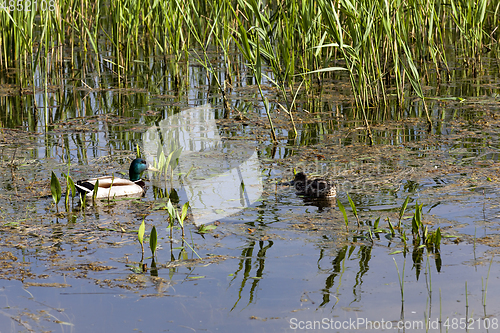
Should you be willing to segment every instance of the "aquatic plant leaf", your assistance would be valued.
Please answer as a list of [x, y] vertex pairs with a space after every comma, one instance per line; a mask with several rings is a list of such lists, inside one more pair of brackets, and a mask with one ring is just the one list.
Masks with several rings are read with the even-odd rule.
[[70, 193], [69, 187], [67, 187], [65, 193], [65, 205], [67, 210], [69, 206], [69, 195], [70, 197], [69, 193]]
[[172, 204], [170, 198], [167, 204], [167, 210], [168, 210], [171, 222], [173, 225], [173, 221], [175, 217], [175, 212], [176, 212], [175, 208]]
[[[80, 200], [82, 203], [82, 207], [84, 207], [86, 206], [86, 202], [87, 198], [86, 195], [80, 193], [79, 196], [80, 196]], [[86, 208], [82, 208], [84, 209]]]
[[[114, 182], [115, 177], [116, 176], [112, 175], [111, 183], [109, 188], [108, 189], [108, 197], [107, 195], [108, 205], [110, 201], [110, 196], [111, 192]], [[112, 199], [114, 200], [116, 195], [117, 194], [114, 194]], [[97, 193], [96, 189], [95, 191], [94, 189], [94, 193]]]
[[[69, 176], [63, 173], [61, 173], [66, 179], [67, 187], [66, 185], [65, 198], [65, 204], [67, 211], [69, 207], [69, 202], [70, 190], [71, 192], [71, 196], [74, 197], [75, 195], [75, 191], [73, 190], [71, 190], [71, 185], [68, 180]], [[71, 182], [74, 188], [74, 184], [72, 180], [71, 181]], [[68, 175], [69, 173], [69, 165], [68, 167]]]
[[179, 223], [179, 224], [181, 227], [182, 229], [183, 227], [183, 219], [182, 221], [178, 211], [176, 209], [175, 215], [176, 213], [176, 218]]
[[165, 173], [165, 177], [167, 177], [168, 169], [171, 160], [173, 155], [173, 152], [171, 152], [165, 160], [164, 163], [164, 167], [163, 172]]
[[414, 236], [415, 237], [418, 233], [418, 226], [415, 215], [412, 219], [412, 233]]
[[138, 239], [142, 247], [143, 243], [145, 230], [145, 224], [144, 220], [143, 220], [139, 228], [138, 233]]
[[138, 266], [131, 264], [126, 264], [125, 266], [129, 268], [132, 272], [139, 274], [143, 272], [142, 268], [139, 266]]
[[374, 229], [378, 229], [378, 227], [380, 220], [380, 215], [376, 220], [374, 224]]
[[409, 202], [410, 198], [410, 196], [407, 196], [400, 210], [399, 216], [399, 220], [401, 220], [403, 216]]
[[176, 168], [179, 162], [179, 159], [181, 155], [184, 148], [184, 147], [181, 146], [174, 150], [171, 154], [173, 156], [171, 156], [169, 164], [172, 170]]
[[374, 241], [373, 236], [371, 229], [368, 229], [368, 231], [369, 239], [373, 242]]
[[395, 236], [395, 231], [393, 226], [389, 218], [388, 219], [388, 223], [392, 236]]
[[418, 209], [416, 213], [417, 213], [417, 221], [421, 226], [422, 222], [422, 210], [423, 204], [420, 204], [418, 207]]
[[75, 197], [78, 193], [76, 189], [76, 187], [73, 180], [72, 179], [69, 175], [69, 171], [68, 174], [66, 174], [62, 173], [62, 174], [66, 179], [68, 189], [71, 191], [72, 197]]
[[339, 205], [339, 210], [342, 212], [344, 219], [346, 227], [348, 227], [348, 220], [347, 215], [345, 209], [343, 205], [340, 201], [341, 200], [337, 199], [338, 207]]
[[356, 218], [358, 216], [357, 211], [355, 205], [353, 201], [347, 193], [348, 200], [354, 215], [355, 215]]
[[150, 236], [150, 248], [153, 256], [155, 255], [157, 246], [157, 234], [155, 226], [153, 226]]
[[166, 162], [165, 154], [164, 153], [162, 149], [157, 163], [157, 167], [161, 172], [165, 172], [165, 169], [167, 165]]
[[181, 218], [182, 221], [184, 221], [187, 215], [188, 210], [189, 206], [189, 202], [187, 202], [183, 205], [182, 209]]
[[213, 225], [200, 225], [197, 231], [198, 234], [202, 234], [207, 233], [217, 228], [217, 226], [212, 224]]
[[67, 186], [69, 187], [71, 191], [72, 197], [75, 197], [77, 194], [77, 192], [75, 184], [71, 177], [68, 174], [67, 181]]
[[167, 206], [165, 202], [160, 202], [162, 203], [156, 203], [152, 208], [152, 210], [166, 210], [167, 208]]
[[438, 229], [436, 231], [435, 235], [435, 239], [434, 244], [437, 249], [441, 248], [440, 247], [441, 238], [441, 234], [440, 227], [438, 227]]
[[57, 207], [58, 202], [59, 202], [62, 195], [61, 186], [59, 181], [57, 177], [53, 171], [52, 170], [51, 179], [51, 189], [52, 197]]
[[95, 201], [96, 199], [99, 186], [99, 180], [97, 179], [94, 185], [94, 188], [92, 198], [93, 203], [95, 203]]
[[[415, 207], [415, 213], [412, 220], [412, 231], [414, 236], [418, 235], [418, 231], [422, 226], [422, 205], [420, 205], [417, 203]], [[422, 231], [424, 231], [423, 228]]]

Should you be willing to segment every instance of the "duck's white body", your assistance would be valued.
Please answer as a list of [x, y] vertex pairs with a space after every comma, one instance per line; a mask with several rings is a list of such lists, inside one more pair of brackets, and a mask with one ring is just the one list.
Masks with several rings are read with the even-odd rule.
[[139, 197], [144, 195], [145, 191], [145, 184], [141, 179], [142, 173], [147, 170], [155, 171], [159, 171], [159, 170], [151, 166], [142, 158], [137, 158], [132, 161], [129, 170], [129, 174], [130, 180], [108, 176], [83, 180], [79, 181], [75, 184], [80, 194], [88, 198], [92, 198], [94, 193], [94, 188], [97, 181], [99, 181], [96, 198], [100, 199], [120, 197]]
[[93, 189], [97, 180], [99, 180], [99, 185], [96, 198], [100, 199], [120, 197], [141, 197], [145, 192], [143, 186], [144, 183], [140, 180], [136, 182], [130, 180], [119, 178], [114, 178], [110, 176], [94, 178], [80, 181], [75, 185], [84, 192], [86, 197], [92, 199], [94, 191]]

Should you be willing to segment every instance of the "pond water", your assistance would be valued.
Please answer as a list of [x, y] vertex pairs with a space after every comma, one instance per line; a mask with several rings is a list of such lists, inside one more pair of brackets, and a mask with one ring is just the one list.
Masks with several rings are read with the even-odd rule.
[[[1, 116], [2, 171], [0, 175], [0, 256], [2, 285], [0, 301], [0, 332], [102, 332], [106, 331], [187, 332], [401, 331], [444, 331], [498, 329], [499, 264], [497, 256], [499, 208], [498, 202], [499, 162], [499, 83], [468, 91], [469, 82], [458, 81], [439, 91], [440, 100], [429, 102], [436, 127], [427, 132], [419, 101], [409, 99], [405, 111], [389, 110], [386, 120], [373, 122], [374, 146], [368, 146], [366, 133], [351, 106], [344, 78], [332, 82], [314, 99], [301, 98], [297, 114], [298, 138], [292, 137], [286, 113], [273, 111], [279, 143], [271, 144], [266, 116], [254, 85], [245, 79], [233, 88], [230, 100], [243, 116], [225, 114], [220, 95], [211, 91], [204, 71], [193, 65], [189, 71], [189, 87], [180, 93], [160, 84], [146, 90], [147, 72], [127, 89], [116, 89], [103, 78], [95, 88], [82, 88], [68, 81], [58, 93], [53, 92], [52, 106], [35, 110], [18, 104], [25, 99], [43, 105], [43, 93], [30, 96], [3, 95], [0, 101], [4, 112]], [[75, 201], [68, 210], [61, 200], [58, 214], [50, 194], [51, 170], [65, 183], [61, 174], [68, 172], [75, 180], [93, 176], [126, 173], [138, 146], [152, 163], [158, 160], [157, 148], [147, 149], [146, 133], [152, 130], [163, 135], [194, 133], [201, 146], [192, 145], [193, 156], [166, 181], [164, 175], [147, 174], [148, 191], [143, 199], [103, 202], [82, 207]], [[293, 169], [331, 178], [337, 185], [338, 198], [347, 211], [348, 227], [336, 201], [320, 205], [302, 198], [286, 183], [293, 178]], [[170, 242], [165, 196], [168, 191], [180, 206], [189, 199], [193, 206], [186, 222], [186, 239], [182, 243], [180, 230], [175, 229]], [[439, 250], [412, 242], [412, 218], [418, 203], [423, 205], [423, 221], [431, 233], [439, 227], [443, 236]], [[156, 268], [152, 267], [149, 246], [145, 246], [147, 270], [140, 269], [142, 253], [136, 232], [144, 219], [148, 236], [154, 225], [159, 234]], [[208, 109], [210, 116], [189, 130], [180, 130], [172, 119], [197, 108]], [[399, 230], [407, 232], [407, 244], [390, 233], [389, 222], [398, 225], [400, 209], [407, 197], [411, 197]], [[200, 186], [194, 179], [206, 181], [251, 160], [250, 168]], [[185, 174], [203, 158], [203, 163], [191, 183], [179, 183], [178, 173]], [[200, 224], [215, 222], [216, 228], [206, 233], [197, 233]], [[359, 226], [349, 204], [348, 193], [359, 213]], [[276, 93], [270, 87], [266, 90], [273, 103]], [[185, 152], [195, 140], [184, 141]], [[240, 176], [247, 179], [244, 188], [238, 182]], [[443, 99], [449, 97], [467, 98], [463, 101]], [[163, 145], [166, 154], [173, 148]]]

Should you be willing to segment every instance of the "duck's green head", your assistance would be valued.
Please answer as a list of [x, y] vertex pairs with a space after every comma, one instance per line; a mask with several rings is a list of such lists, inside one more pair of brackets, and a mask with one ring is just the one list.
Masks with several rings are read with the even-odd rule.
[[141, 176], [143, 172], [147, 170], [158, 171], [157, 169], [149, 165], [145, 160], [141, 158], [138, 158], [133, 160], [130, 166], [129, 172], [129, 176], [131, 181], [137, 181], [141, 179]]

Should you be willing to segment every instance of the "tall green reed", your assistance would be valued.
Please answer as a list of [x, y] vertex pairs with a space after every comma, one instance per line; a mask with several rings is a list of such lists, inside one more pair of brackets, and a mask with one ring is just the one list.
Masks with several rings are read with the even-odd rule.
[[[276, 140], [274, 129], [270, 114], [270, 107], [269, 100], [264, 95], [262, 90], [263, 76], [279, 90], [284, 106], [280, 104], [282, 110], [288, 114], [293, 130], [294, 137], [297, 133], [292, 111], [294, 107], [295, 98], [290, 98], [288, 91], [293, 94], [296, 59], [296, 44], [295, 27], [293, 23], [294, 16], [284, 7], [288, 2], [278, 5], [275, 11], [269, 9], [264, 2], [255, 0], [239, 1], [242, 16], [237, 14], [238, 28], [233, 35], [236, 43], [248, 63], [254, 74], [259, 91], [263, 101], [271, 128], [273, 140]], [[264, 64], [272, 71], [272, 77], [266, 74]], [[297, 6], [287, 7], [294, 10]]]
[[[49, 86], [62, 77], [62, 67], [69, 68], [69, 75], [82, 79], [83, 85], [90, 72], [100, 75], [103, 70], [110, 70], [116, 77], [120, 85], [127, 84], [138, 64], [146, 59], [161, 59], [173, 74], [174, 85], [178, 87], [184, 70], [183, 61], [189, 61], [189, 53], [200, 45], [206, 50], [222, 50], [225, 76], [217, 78], [219, 89], [224, 93], [240, 73], [237, 64], [240, 55], [233, 54], [233, 50], [239, 50], [260, 87], [259, 94], [268, 93], [262, 87], [269, 82], [279, 93], [278, 106], [288, 112], [292, 126], [295, 97], [301, 88], [311, 95], [316, 82], [321, 86], [325, 78], [338, 74], [325, 69], [341, 66], [347, 68], [355, 102], [369, 133], [376, 105], [386, 107], [391, 96], [387, 89], [395, 85], [395, 94], [401, 108], [405, 107], [406, 96], [409, 86], [423, 101], [424, 116], [431, 126], [430, 117], [422, 87], [431, 68], [439, 77], [449, 69], [448, 62], [450, 58], [461, 60], [477, 74], [484, 53], [494, 48], [498, 53], [500, 6], [496, 1], [481, 0], [477, 2], [453, 0], [449, 3], [433, 0], [423, 3], [415, 0], [405, 1], [341, 0], [334, 2], [323, 0], [316, 2], [285, 0], [278, 2], [266, 2], [255, 0], [182, 1], [177, 0], [157, 1], [147, 0], [133, 1], [92, 2], [84, 0], [63, 0], [54, 3], [50, 10], [43, 10], [32, 1], [30, 11], [0, 10], [0, 69], [18, 68], [20, 87], [32, 87], [34, 93], [37, 76], [43, 75], [43, 85]], [[271, 124], [271, 102], [262, 97]], [[207, 64], [212, 60], [202, 55], [201, 60]], [[46, 100], [51, 93], [46, 89]], [[70, 59], [69, 65], [62, 60]]]

